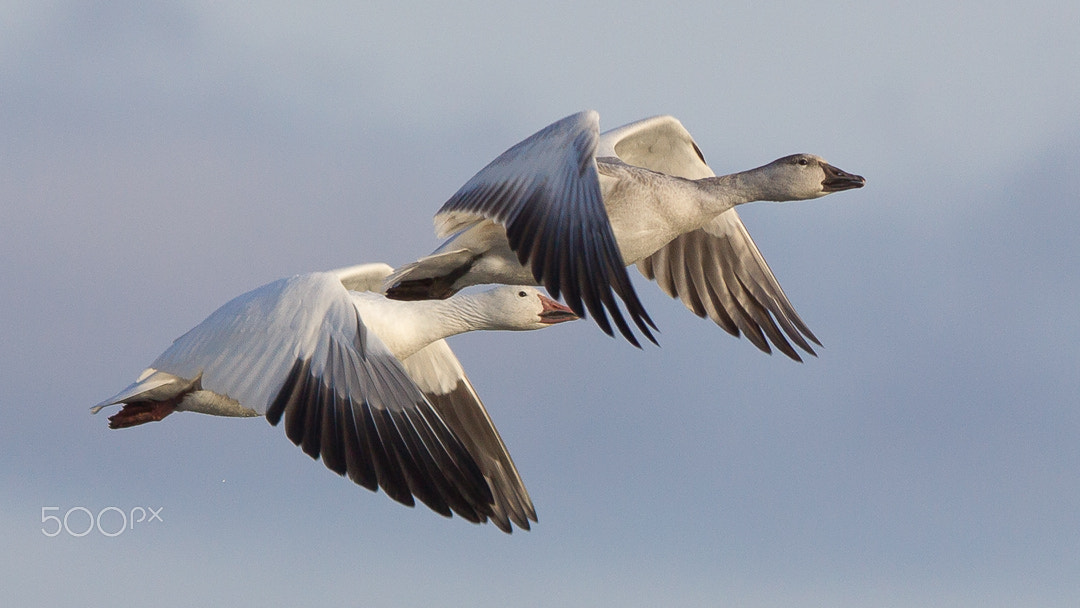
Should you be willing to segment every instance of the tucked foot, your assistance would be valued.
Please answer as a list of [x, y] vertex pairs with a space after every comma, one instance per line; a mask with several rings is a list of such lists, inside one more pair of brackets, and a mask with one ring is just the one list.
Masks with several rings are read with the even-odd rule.
[[115, 429], [128, 427], [161, 420], [168, 415], [174, 412], [177, 404], [170, 402], [140, 402], [131, 404], [124, 404], [119, 412], [108, 419], [110, 428]]

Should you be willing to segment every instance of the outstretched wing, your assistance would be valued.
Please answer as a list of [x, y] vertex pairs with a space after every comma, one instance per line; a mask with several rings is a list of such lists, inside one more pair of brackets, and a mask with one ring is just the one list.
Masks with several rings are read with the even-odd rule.
[[689, 309], [699, 316], [709, 318], [734, 336], [744, 335], [756, 346], [765, 352], [771, 352], [770, 342], [786, 355], [797, 361], [802, 360], [787, 338], [811, 355], [816, 354], [807, 340], [820, 345], [818, 340], [798, 315], [733, 208], [712, 220], [703, 228], [681, 235], [652, 255], [640, 261], [636, 266], [644, 276], [655, 281], [670, 296], [680, 298]]
[[378, 337], [368, 331], [353, 302], [358, 295], [346, 290], [336, 273], [313, 273], [275, 281], [230, 301], [178, 340], [151, 365], [153, 372], [142, 381], [155, 383], [154, 394], [139, 390], [138, 384], [123, 391], [111, 403], [156, 400], [164, 389], [154, 378], [188, 379], [185, 399], [224, 398], [265, 416], [272, 425], [284, 421], [286, 436], [313, 458], [321, 459], [328, 468], [371, 490], [380, 488], [397, 501], [413, 506], [414, 496], [445, 517], [454, 512], [474, 523], [491, 517], [493, 497], [475, 460]]
[[461, 440], [477, 462], [494, 496], [494, 506], [491, 521], [505, 532], [511, 532], [510, 522], [527, 531], [530, 527], [529, 521], [536, 521], [536, 512], [525, 486], [501, 437], [458, 360], [444, 340], [438, 340], [403, 361], [406, 370], [456, 436]]
[[[637, 264], [639, 271], [649, 279], [654, 279], [668, 295], [680, 298], [687, 307], [697, 315], [709, 318], [733, 335], [743, 334], [764, 352], [771, 352], [770, 342], [792, 359], [802, 360], [788, 339], [810, 354], [815, 354], [809, 342], [820, 343], [796, 312], [736, 212], [733, 208], [715, 218], [702, 228], [682, 235]], [[715, 176], [689, 132], [672, 116], [656, 116], [616, 128], [601, 135], [596, 157], [615, 156], [625, 163], [688, 179], [699, 179]]]
[[563, 296], [568, 306], [584, 318], [586, 307], [606, 334], [613, 333], [607, 318], [608, 313], [623, 336], [633, 344], [639, 344], [625, 320], [612, 294], [618, 295], [638, 329], [650, 340], [656, 342], [649, 328], [655, 328], [632, 286], [613, 233], [602, 198], [594, 156], [598, 138], [599, 118], [595, 111], [584, 111], [552, 124], [506, 151], [472, 178], [444, 204], [435, 218], [437, 235], [446, 237], [483, 219], [489, 219], [504, 227], [510, 247], [516, 253], [521, 264], [528, 266], [536, 279], [555, 297]]

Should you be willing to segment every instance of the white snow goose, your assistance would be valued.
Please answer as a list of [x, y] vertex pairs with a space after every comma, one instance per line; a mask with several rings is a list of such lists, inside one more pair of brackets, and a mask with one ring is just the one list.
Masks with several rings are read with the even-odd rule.
[[176, 410], [226, 416], [265, 416], [273, 426], [281, 421], [290, 440], [334, 471], [373, 491], [381, 487], [391, 498], [412, 507], [415, 497], [445, 517], [455, 513], [472, 522], [490, 521], [508, 533], [512, 523], [525, 530], [537, 518], [531, 500], [503, 442], [461, 366], [443, 338], [470, 330], [530, 330], [577, 318], [570, 310], [528, 286], [503, 286], [478, 293], [460, 294], [445, 300], [399, 302], [365, 290], [378, 289], [392, 268], [384, 264], [367, 264], [329, 272], [303, 274], [272, 282], [233, 299], [177, 340], [128, 387], [91, 409], [94, 414], [108, 405], [124, 404], [109, 420], [112, 429], [160, 420]]

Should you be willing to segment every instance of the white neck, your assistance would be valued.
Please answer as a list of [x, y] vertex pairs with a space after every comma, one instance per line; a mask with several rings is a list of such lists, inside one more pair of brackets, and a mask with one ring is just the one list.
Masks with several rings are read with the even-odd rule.
[[358, 300], [361, 317], [370, 330], [376, 334], [399, 360], [403, 360], [435, 341], [469, 331], [485, 329], [496, 329], [480, 311], [484, 293], [471, 294], [459, 294], [445, 300], [399, 301], [389, 300], [380, 296]]

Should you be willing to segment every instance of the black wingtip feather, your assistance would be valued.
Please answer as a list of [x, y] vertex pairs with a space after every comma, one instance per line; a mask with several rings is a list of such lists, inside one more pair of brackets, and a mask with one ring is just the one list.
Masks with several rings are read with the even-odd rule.
[[[418, 500], [440, 515], [449, 517], [455, 514], [470, 522], [499, 521], [494, 509], [494, 496], [472, 455], [425, 401], [415, 409], [395, 410], [368, 401], [357, 403], [337, 394], [311, 373], [310, 360], [297, 360], [266, 411], [267, 421], [276, 426], [284, 419], [285, 435], [311, 457], [322, 460], [326, 467], [370, 490], [382, 489], [393, 500], [410, 507]], [[427, 446], [442, 446], [433, 451]]]
[[[640, 344], [612, 293], [617, 295], [637, 329], [651, 342], [659, 344], [651, 331], [658, 329], [638, 299], [627, 273], [605, 209], [594, 157], [599, 136], [595, 114], [579, 113], [552, 124], [512, 147], [490, 163], [442, 206], [439, 214], [455, 211], [479, 214], [505, 227], [508, 243], [519, 263], [529, 269], [537, 283], [545, 286], [554, 299], [565, 293], [567, 305], [580, 317], [587, 317], [586, 309], [604, 333], [615, 336], [608, 314], [623, 337], [640, 349]], [[559, 173], [559, 167], [550, 174], [542, 171], [500, 182], [487, 182], [481, 177], [489, 167], [514, 162], [514, 157], [536, 142], [572, 151], [575, 160], [573, 177], [550, 177]], [[566, 137], [553, 143], [545, 138]]]
[[[657, 329], [633, 288], [617, 247], [603, 247], [604, 238], [576, 238], [580, 227], [569, 225], [547, 229], [544, 221], [535, 210], [541, 205], [523, 205], [515, 221], [506, 227], [508, 242], [522, 264], [529, 267], [537, 281], [544, 285], [554, 299], [564, 294], [567, 305], [582, 318], [591, 315], [604, 333], [614, 337], [614, 330], [608, 319], [608, 314], [622, 336], [637, 348], [641, 346], [612, 295], [613, 291], [622, 299], [627, 311], [642, 334], [654, 344], [659, 344], [649, 329]], [[580, 242], [593, 248], [582, 256], [571, 256], [564, 252]], [[569, 245], [558, 241], [546, 242], [541, 236], [564, 234], [571, 234]], [[600, 276], [592, 276], [586, 260], [591, 257], [600, 260], [600, 268], [590, 269]], [[605, 226], [609, 234], [611, 226]]]

